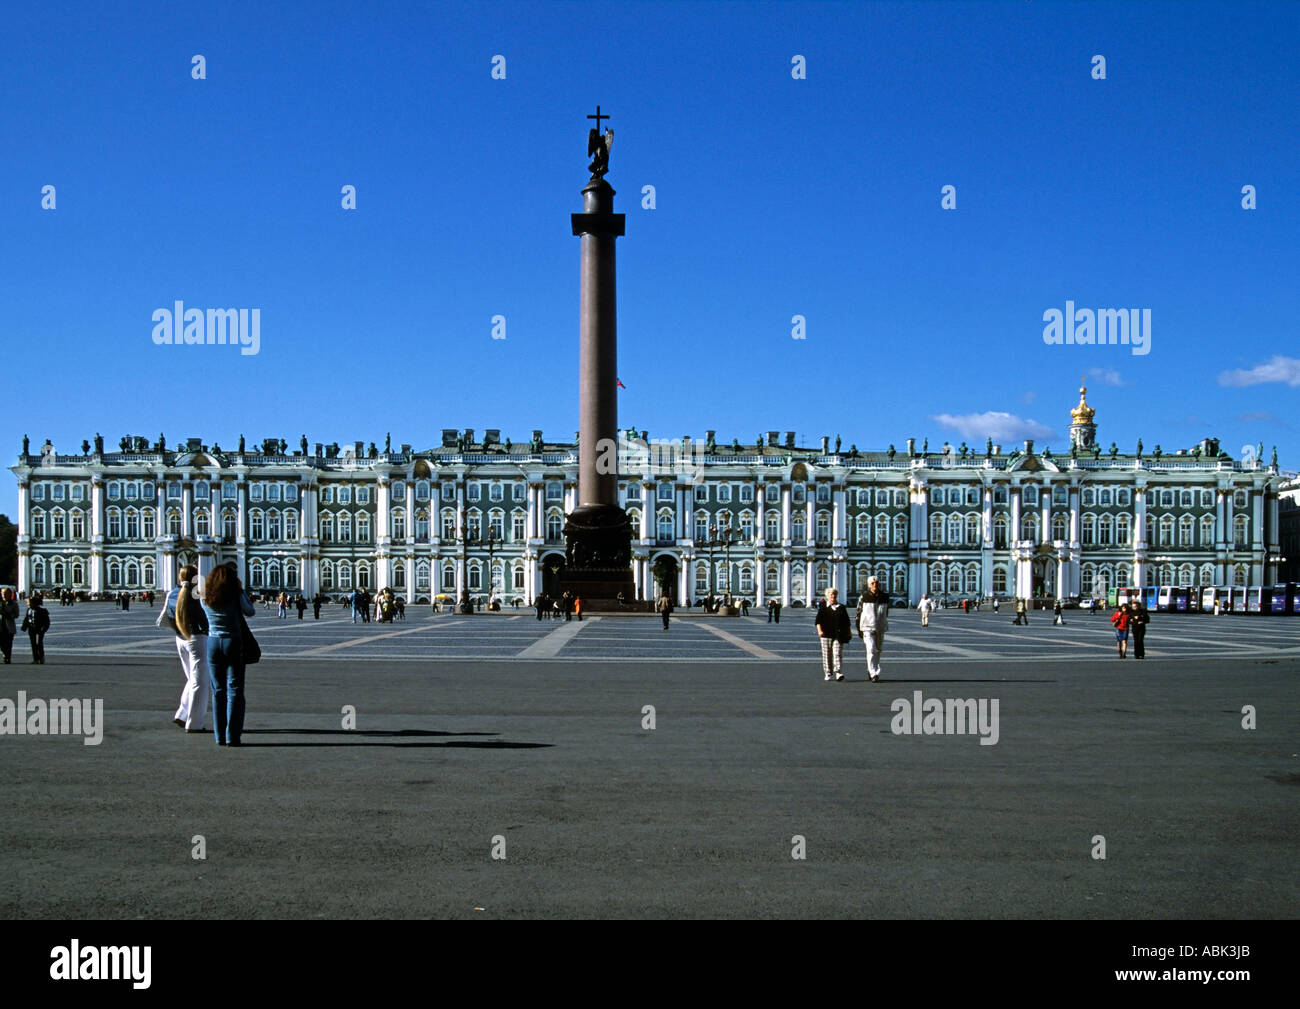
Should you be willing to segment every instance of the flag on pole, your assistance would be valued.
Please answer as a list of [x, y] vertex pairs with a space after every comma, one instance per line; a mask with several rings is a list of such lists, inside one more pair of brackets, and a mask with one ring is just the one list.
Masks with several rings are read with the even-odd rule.
[[621, 381], [621, 379], [616, 379], [618, 389], [619, 388], [626, 389], [626, 386]]

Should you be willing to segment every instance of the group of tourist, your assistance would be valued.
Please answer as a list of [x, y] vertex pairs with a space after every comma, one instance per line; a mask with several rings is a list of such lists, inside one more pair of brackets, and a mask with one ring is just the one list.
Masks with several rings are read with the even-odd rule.
[[11, 663], [14, 638], [20, 629], [28, 634], [31, 646], [33, 664], [44, 664], [44, 637], [50, 626], [50, 617], [42, 596], [39, 592], [27, 598], [27, 611], [20, 628], [17, 623], [20, 607], [13, 589], [5, 587], [0, 594], [0, 649], [5, 664]]
[[868, 675], [873, 683], [881, 679], [881, 658], [885, 634], [888, 630], [889, 597], [875, 576], [868, 579], [867, 589], [860, 596], [855, 614], [850, 618], [847, 607], [839, 602], [837, 589], [829, 588], [816, 613], [815, 626], [821, 647], [824, 679], [841, 681], [845, 680], [842, 664], [844, 646], [850, 643], [855, 629], [865, 644]]
[[548, 619], [563, 619], [570, 622], [576, 616], [580, 622], [583, 617], [583, 599], [570, 590], [566, 590], [559, 596], [553, 598], [545, 593], [538, 595], [535, 601], [535, 608], [537, 620]]
[[252, 601], [244, 591], [233, 566], [217, 566], [206, 578], [201, 598], [196, 588], [197, 568], [188, 564], [179, 571], [178, 586], [169, 592], [158, 623], [174, 630], [178, 652], [186, 682], [173, 722], [188, 732], [202, 733], [210, 695], [215, 739], [219, 746], [240, 746], [245, 713], [246, 618], [256, 615]]

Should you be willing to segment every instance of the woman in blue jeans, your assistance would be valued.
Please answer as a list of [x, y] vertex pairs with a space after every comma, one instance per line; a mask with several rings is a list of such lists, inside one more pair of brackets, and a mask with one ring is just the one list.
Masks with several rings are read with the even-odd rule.
[[245, 710], [244, 682], [245, 664], [242, 652], [241, 615], [248, 617], [255, 616], [254, 606], [244, 593], [236, 572], [232, 567], [218, 566], [206, 579], [202, 604], [209, 626], [207, 653], [210, 676], [215, 737], [218, 745], [240, 746]]

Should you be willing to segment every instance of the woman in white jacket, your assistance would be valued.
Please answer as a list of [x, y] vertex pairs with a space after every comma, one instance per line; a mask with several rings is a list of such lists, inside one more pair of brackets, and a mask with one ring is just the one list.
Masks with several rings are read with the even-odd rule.
[[882, 590], [877, 577], [871, 577], [868, 581], [867, 591], [863, 593], [859, 600], [856, 622], [860, 637], [864, 639], [866, 646], [868, 671], [871, 682], [878, 682], [881, 674], [880, 658], [884, 636], [888, 629], [889, 598]]

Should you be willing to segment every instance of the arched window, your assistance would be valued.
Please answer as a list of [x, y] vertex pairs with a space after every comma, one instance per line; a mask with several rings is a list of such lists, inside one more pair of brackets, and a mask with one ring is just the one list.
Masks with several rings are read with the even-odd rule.
[[742, 595], [750, 595], [754, 593], [755, 585], [753, 566], [747, 562], [740, 565], [739, 569], [738, 590]]
[[1233, 568], [1233, 586], [1246, 586], [1246, 566], [1243, 564], [1236, 564]]
[[946, 569], [944, 564], [936, 561], [931, 563], [929, 574], [929, 591], [932, 593], [942, 593], [944, 590]]
[[695, 514], [694, 519], [694, 539], [698, 542], [705, 542], [709, 537], [709, 521], [710, 515], [706, 512], [700, 511]]
[[454, 588], [456, 579], [455, 566], [453, 562], [448, 561], [443, 564], [442, 569], [442, 583], [440, 589], [443, 592], [450, 594]]
[[705, 563], [701, 562], [695, 566], [695, 594], [697, 597], [708, 593], [709, 589], [709, 579], [708, 568]]
[[966, 521], [966, 544], [969, 546], [978, 546], [981, 542], [981, 526], [982, 522], [980, 514], [975, 513], [967, 514]]
[[792, 538], [795, 543], [805, 543], [807, 539], [807, 526], [805, 517], [803, 513], [799, 512], [792, 517]]
[[1092, 546], [1096, 544], [1097, 540], [1097, 525], [1096, 516], [1090, 513], [1082, 515], [1082, 539], [1081, 541], [1083, 546]]
[[371, 540], [371, 519], [369, 513], [362, 512], [357, 515], [357, 542], [362, 543], [369, 543]]
[[416, 563], [416, 591], [421, 592], [428, 592], [430, 589], [430, 565], [427, 560], [421, 559]]
[[281, 518], [281, 512], [277, 509], [270, 509], [266, 514], [265, 539], [269, 541], [280, 541], [282, 529]]
[[856, 520], [855, 527], [855, 541], [857, 546], [866, 546], [871, 544], [871, 520], [869, 516], [865, 515], [859, 515]]
[[352, 542], [351, 514], [346, 512], [340, 512], [337, 517], [338, 541], [345, 543]]
[[391, 515], [392, 538], [396, 540], [401, 540], [406, 538], [406, 517], [405, 508], [392, 508]]
[[[895, 565], [893, 573], [893, 592], [898, 595], [906, 595], [907, 591], [907, 582], [906, 565], [901, 562]], [[882, 580], [882, 587], [884, 583]]]
[[165, 518], [166, 522], [168, 535], [181, 535], [181, 521], [182, 517], [179, 509], [172, 508], [167, 511]]
[[[57, 510], [52, 513], [51, 520], [51, 525], [52, 539], [56, 541], [64, 541], [67, 537], [67, 532], [66, 513], [61, 510]], [[57, 580], [61, 582], [62, 578]]]
[[[546, 539], [552, 541], [557, 541], [563, 538], [563, 528], [564, 522], [562, 513], [553, 510], [547, 514]], [[668, 513], [667, 524], [667, 534], [663, 531], [665, 526], [664, 513], [660, 514], [660, 535], [672, 538], [672, 522], [671, 513]]]
[[287, 589], [296, 589], [300, 588], [298, 574], [298, 565], [295, 561], [287, 560], [284, 565], [284, 587]]
[[893, 542], [895, 546], [901, 546], [905, 544], [907, 538], [908, 522], [906, 516], [898, 515], [893, 519]]
[[336, 574], [337, 587], [342, 590], [351, 590], [353, 583], [353, 574], [352, 569], [348, 562], [341, 561], [337, 563]]
[[1021, 523], [1021, 540], [1038, 541], [1038, 515], [1031, 513], [1022, 516]]
[[1130, 569], [1128, 564], [1121, 563], [1115, 566], [1115, 583], [1117, 588], [1127, 588], [1130, 584]]
[[818, 512], [815, 517], [816, 542], [825, 546], [830, 543], [830, 519], [828, 514], [824, 512]]
[[1194, 567], [1190, 564], [1183, 564], [1178, 571], [1178, 586], [1193, 586], [1195, 577], [1194, 574]]
[[1236, 515], [1233, 520], [1234, 536], [1234, 544], [1235, 548], [1246, 548], [1248, 545], [1247, 530], [1247, 518], [1243, 515]]
[[980, 578], [980, 570], [977, 564], [972, 563], [967, 565], [965, 575], [965, 592], [972, 595], [977, 595], [981, 593]]
[[320, 570], [321, 584], [322, 590], [332, 590], [335, 585], [335, 569], [332, 561], [326, 560], [321, 562]]
[[[1170, 515], [1163, 515], [1159, 521], [1159, 527], [1160, 543], [1162, 547], [1171, 547], [1175, 545], [1174, 534], [1174, 518]], [[1167, 584], [1167, 582], [1162, 582], [1162, 584]]]
[[888, 545], [891, 541], [890, 528], [890, 520], [888, 516], [883, 514], [878, 514], [875, 519], [875, 544], [881, 546]]
[[392, 567], [392, 586], [396, 589], [404, 589], [406, 585], [406, 573], [405, 564], [400, 560], [394, 560]]
[[482, 590], [482, 570], [481, 563], [477, 560], [471, 560], [467, 566], [467, 586], [469, 590], [474, 591]]
[[195, 536], [210, 536], [210, 529], [209, 510], [205, 507], [198, 507], [194, 513]]
[[156, 533], [156, 510], [151, 507], [146, 507], [142, 513], [142, 537], [151, 541], [155, 539]]
[[452, 541], [457, 538], [457, 528], [456, 515], [453, 509], [445, 508], [440, 512], [441, 536], [441, 540]]
[[248, 570], [249, 584], [251, 588], [259, 589], [266, 587], [266, 570], [264, 562], [260, 559], [252, 559], [248, 565]]
[[939, 514], [931, 515], [930, 522], [930, 542], [932, 546], [940, 546], [944, 544], [944, 521], [943, 516]]
[[79, 559], [74, 559], [71, 566], [73, 584], [77, 586], [83, 586], [86, 584], [84, 563]]
[[1052, 539], [1055, 541], [1063, 541], [1068, 539], [1068, 519], [1066, 515], [1058, 512], [1052, 516]]
[[1127, 513], [1116, 516], [1116, 542], [1122, 546], [1132, 546], [1131, 517]]
[[[115, 588], [121, 587], [122, 583], [122, 571], [120, 561], [116, 558], [110, 558], [106, 565], [108, 585]], [[43, 581], [43, 573], [38, 580]]]
[[1215, 522], [1214, 517], [1210, 515], [1206, 515], [1201, 519], [1200, 526], [1200, 544], [1202, 548], [1212, 548], [1214, 545], [1214, 530]]
[[[107, 537], [112, 540], [120, 540], [122, 536], [122, 514], [119, 508], [110, 508], [107, 512]], [[39, 539], [44, 537], [44, 523], [43, 516], [38, 512], [33, 517], [33, 532]]]
[[74, 509], [71, 513], [71, 540], [85, 540], [85, 513], [80, 510]]
[[235, 512], [230, 510], [224, 510], [222, 516], [222, 538], [228, 542], [232, 542], [236, 539], [237, 517]]
[[521, 592], [525, 589], [525, 569], [522, 561], [515, 561], [512, 566], [511, 570], [512, 574], [512, 591]]
[[994, 529], [994, 547], [997, 549], [1006, 549], [1008, 546], [1008, 538], [1009, 520], [1005, 514], [998, 514], [994, 519], [993, 525]]
[[949, 567], [948, 576], [948, 592], [955, 594], [959, 594], [963, 591], [962, 587], [963, 583], [961, 567], [959, 565], [954, 564]]
[[1086, 564], [1082, 566], [1081, 575], [1081, 592], [1086, 596], [1092, 595], [1094, 586], [1096, 572], [1093, 564]]
[[250, 538], [258, 542], [264, 541], [266, 525], [264, 512], [260, 509], [255, 509], [250, 512]]
[[266, 570], [266, 587], [273, 589], [279, 589], [281, 586], [281, 568], [279, 562], [275, 560], [272, 560], [267, 563]]
[[993, 591], [998, 594], [1005, 594], [1007, 591], [1007, 569], [1001, 565], [996, 565], [993, 570]]
[[948, 529], [947, 542], [952, 546], [961, 546], [963, 542], [963, 520], [960, 515], [954, 514], [948, 518]]
[[287, 541], [293, 541], [299, 539], [298, 522], [298, 510], [291, 508], [286, 508], [283, 513], [284, 529], [284, 539]]
[[[830, 568], [827, 563], [821, 562], [816, 566], [815, 573], [815, 591], [820, 595], [824, 594], [826, 590], [830, 587]], [[729, 589], [729, 585], [725, 588]]]
[[[1186, 548], [1191, 548], [1195, 546], [1195, 538], [1194, 534], [1195, 526], [1195, 522], [1193, 517], [1189, 515], [1183, 515], [1179, 521], [1179, 546]], [[1183, 584], [1190, 584], [1189, 582]]]
[[767, 565], [765, 571], [765, 592], [770, 595], [777, 595], [780, 591], [780, 573], [779, 566], [773, 562]]
[[140, 572], [138, 562], [134, 559], [128, 559], [124, 565], [124, 575], [127, 588], [136, 588], [140, 586]]
[[1114, 536], [1113, 517], [1110, 515], [1103, 515], [1100, 519], [1098, 525], [1098, 539], [1101, 546], [1110, 546], [1114, 541]]
[[65, 568], [62, 560], [56, 558], [51, 563], [50, 569], [51, 573], [51, 584], [58, 586], [64, 585], [65, 581]]
[[1199, 577], [1199, 584], [1203, 587], [1214, 585], [1214, 565], [1207, 563], [1201, 566]]

